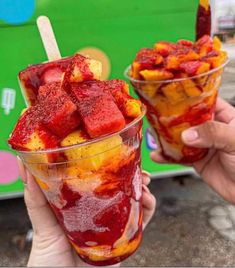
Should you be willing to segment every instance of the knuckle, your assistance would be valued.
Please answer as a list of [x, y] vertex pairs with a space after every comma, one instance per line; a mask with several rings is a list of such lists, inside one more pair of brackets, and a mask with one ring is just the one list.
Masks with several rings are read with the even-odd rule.
[[216, 123], [212, 121], [210, 121], [205, 124], [204, 125], [204, 130], [205, 134], [211, 138], [215, 136], [218, 132], [218, 125], [214, 124]]

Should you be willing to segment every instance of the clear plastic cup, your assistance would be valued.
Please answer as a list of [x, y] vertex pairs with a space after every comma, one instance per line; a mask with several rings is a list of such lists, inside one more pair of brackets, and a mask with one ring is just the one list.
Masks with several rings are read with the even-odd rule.
[[143, 105], [142, 111], [142, 115], [129, 124], [126, 128], [117, 133], [76, 145], [56, 149], [32, 152], [17, 152], [25, 165], [32, 174], [44, 193], [59, 222], [77, 253], [83, 261], [93, 265], [105, 266], [117, 263], [125, 259], [133, 253], [138, 247], [141, 241], [142, 235], [142, 220], [143, 216], [142, 205], [142, 192], [141, 161], [140, 157], [142, 133], [142, 120], [146, 110]]
[[125, 72], [125, 76], [129, 79], [135, 91], [141, 100], [147, 107], [147, 117], [152, 129], [152, 133], [161, 149], [163, 156], [171, 162], [180, 163], [191, 163], [200, 160], [207, 154], [208, 150], [206, 149], [195, 148], [187, 146], [182, 142], [181, 137], [182, 132], [187, 129], [213, 119], [218, 92], [221, 82], [224, 68], [227, 62], [219, 67], [206, 73], [191, 77], [161, 81], [146, 81], [133, 79], [130, 75], [131, 67], [128, 67]]

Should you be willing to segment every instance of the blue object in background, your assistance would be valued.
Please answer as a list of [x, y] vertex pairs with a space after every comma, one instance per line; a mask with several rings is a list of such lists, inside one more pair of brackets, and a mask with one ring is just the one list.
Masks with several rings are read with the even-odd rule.
[[2, 20], [6, 23], [14, 25], [21, 24], [27, 22], [32, 16], [34, 12], [35, 8], [35, 0], [0, 0], [0, 20]]

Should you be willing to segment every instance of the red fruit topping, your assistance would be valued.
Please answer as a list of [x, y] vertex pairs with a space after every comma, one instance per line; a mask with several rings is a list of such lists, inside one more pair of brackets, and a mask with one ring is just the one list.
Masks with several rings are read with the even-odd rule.
[[40, 86], [38, 100], [42, 108], [43, 118], [42, 122], [55, 134], [63, 139], [65, 137], [79, 126], [80, 122], [80, 118], [77, 112], [76, 106], [71, 100], [67, 94], [61, 88], [59, 83], [51, 83], [41, 87]]
[[53, 148], [57, 147], [59, 143], [59, 139], [55, 136], [41, 123], [42, 115], [42, 110], [39, 105], [31, 107], [22, 114], [11, 136], [8, 141], [9, 144], [11, 144], [12, 148], [20, 150], [39, 150], [47, 148]]
[[57, 82], [61, 81], [61, 73], [65, 72], [66, 69], [68, 65], [71, 61], [72, 57], [68, 57], [57, 61], [49, 62], [45, 64], [42, 64], [32, 65], [27, 68], [19, 73], [19, 78], [21, 83], [23, 87], [24, 94], [25, 94], [28, 101], [29, 101], [30, 105], [34, 105], [36, 102], [39, 87], [50, 81], [51, 82]]
[[86, 129], [91, 138], [95, 138], [107, 134], [113, 133], [122, 129], [125, 125], [125, 120], [122, 114], [115, 103], [111, 94], [105, 91], [94, 83], [88, 83], [76, 84], [72, 84], [71, 88], [75, 98], [76, 98], [77, 108]]

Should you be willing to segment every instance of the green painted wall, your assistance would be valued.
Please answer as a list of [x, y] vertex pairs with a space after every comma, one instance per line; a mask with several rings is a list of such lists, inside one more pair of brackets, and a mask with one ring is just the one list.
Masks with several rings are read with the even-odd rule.
[[[62, 56], [71, 55], [82, 48], [89, 46], [97, 47], [106, 53], [111, 63], [111, 73], [110, 78], [117, 78], [124, 79], [123, 74], [124, 70], [134, 57], [140, 47], [151, 47], [156, 40], [166, 40], [175, 41], [181, 38], [194, 40], [194, 26], [198, 0], [167, 0], [163, 1], [155, 0], [121, 0], [117, 1], [109, 0], [36, 0], [32, 16], [25, 22], [15, 25], [9, 24], [2, 13], [3, 8], [0, 1], [0, 102], [0, 151], [9, 151], [6, 141], [21, 111], [25, 106], [20, 90], [17, 79], [18, 72], [30, 63], [35, 63], [46, 61], [46, 57], [35, 22], [36, 18], [40, 15], [46, 15], [51, 19]], [[9, 192], [22, 191], [22, 186], [19, 180], [5, 178], [6, 172], [1, 172], [4, 168], [11, 170], [10, 162], [5, 163], [5, 154], [0, 152], [0, 195]], [[149, 158], [149, 150], [146, 145], [146, 139], [143, 141], [143, 167], [152, 173], [181, 169], [182, 167], [171, 165], [164, 166], [153, 164]], [[3, 103], [5, 88], [13, 89], [16, 93], [15, 106], [8, 114]], [[23, 1], [16, 5], [12, 4], [11, 10], [15, 8], [15, 16], [20, 16], [26, 7]], [[33, 0], [29, 0], [25, 2], [34, 2]], [[147, 127], [147, 121], [144, 126]]]

